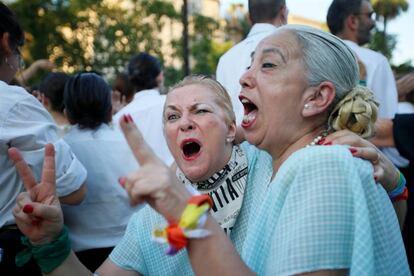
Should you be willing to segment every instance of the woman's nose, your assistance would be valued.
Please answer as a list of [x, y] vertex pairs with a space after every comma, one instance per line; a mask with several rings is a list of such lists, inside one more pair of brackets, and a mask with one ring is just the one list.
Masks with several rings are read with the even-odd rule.
[[182, 119], [181, 117], [180, 127], [181, 131], [185, 131], [194, 129], [194, 125], [193, 121], [188, 118], [184, 117]]
[[252, 70], [250, 67], [242, 76], [239, 81], [240, 85], [243, 87], [241, 88], [252, 88], [254, 86], [254, 82]]

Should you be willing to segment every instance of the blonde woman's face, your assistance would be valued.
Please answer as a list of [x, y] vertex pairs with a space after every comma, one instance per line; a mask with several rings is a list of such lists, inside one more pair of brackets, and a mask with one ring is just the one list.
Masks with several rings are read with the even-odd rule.
[[224, 111], [216, 102], [216, 95], [208, 88], [204, 86], [196, 84], [192, 84], [186, 86], [177, 88], [168, 93], [166, 101], [166, 106], [164, 114], [164, 119], [165, 123], [164, 128], [167, 141], [169, 148], [178, 166], [189, 179], [194, 182], [207, 179], [215, 173], [224, 167], [228, 160], [226, 153], [232, 147], [231, 143], [226, 142], [226, 138], [231, 136], [234, 137], [235, 131], [235, 123], [228, 125]]
[[265, 39], [259, 44], [254, 53], [250, 69], [243, 75], [240, 81], [242, 88], [240, 99], [244, 106], [245, 114], [242, 123], [245, 135], [247, 141], [267, 151], [272, 154], [274, 150], [279, 150], [292, 141], [295, 137], [298, 124], [302, 119], [301, 114], [304, 102], [303, 95], [307, 87], [304, 74], [305, 70], [302, 58], [303, 54], [294, 35], [288, 31], [283, 30]]

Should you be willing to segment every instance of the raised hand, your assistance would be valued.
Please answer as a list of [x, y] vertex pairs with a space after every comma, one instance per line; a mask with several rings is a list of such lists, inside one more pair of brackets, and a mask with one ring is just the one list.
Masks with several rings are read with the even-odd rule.
[[131, 205], [135, 205], [140, 203], [147, 202], [158, 212], [171, 222], [178, 222], [182, 212], [186, 205], [187, 200], [191, 195], [184, 185], [179, 182], [175, 175], [153, 152], [144, 139], [130, 115], [125, 115], [120, 118], [120, 126], [133, 153], [140, 166], [138, 170], [121, 179], [120, 182], [126, 190], [129, 196]]
[[14, 162], [17, 170], [23, 182], [26, 191], [18, 195], [16, 205], [13, 211], [15, 217], [16, 223], [23, 234], [28, 237], [33, 244], [44, 244], [53, 241], [59, 234], [63, 227], [63, 217], [62, 212], [58, 198], [56, 194], [56, 189], [54, 148], [52, 144], [45, 145], [45, 154], [41, 180], [40, 183], [37, 183], [30, 169], [16, 148], [10, 148], [8, 152], [9, 156]]

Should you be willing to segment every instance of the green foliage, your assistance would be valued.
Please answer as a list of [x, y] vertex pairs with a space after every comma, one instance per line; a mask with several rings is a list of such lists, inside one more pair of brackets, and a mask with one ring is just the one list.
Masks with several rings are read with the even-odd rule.
[[30, 63], [36, 59], [47, 58], [55, 62], [59, 69], [69, 72], [85, 70], [92, 70], [112, 74], [123, 70], [128, 59], [134, 54], [140, 51], [145, 51], [158, 56], [162, 60], [160, 32], [167, 19], [176, 20], [179, 16], [171, 3], [159, 0], [145, 0], [127, 1], [120, 1], [112, 6], [111, 1], [87, 0], [17, 0], [11, 6], [22, 24], [28, 38], [27, 46], [29, 55], [25, 56], [26, 62]]
[[391, 19], [397, 16], [403, 11], [407, 11], [409, 4], [407, 0], [373, 0], [372, 3], [374, 9], [378, 15]]
[[385, 35], [383, 31], [380, 31], [376, 29], [368, 46], [372, 50], [381, 52], [384, 56], [386, 56], [389, 61], [392, 57], [393, 50], [395, 49], [396, 43], [396, 35], [386, 34]]

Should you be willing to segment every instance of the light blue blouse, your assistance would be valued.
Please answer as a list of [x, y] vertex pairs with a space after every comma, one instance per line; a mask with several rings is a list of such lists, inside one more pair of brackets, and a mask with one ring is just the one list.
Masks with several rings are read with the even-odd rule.
[[[271, 181], [272, 169], [271, 156], [245, 143], [241, 146], [247, 155], [249, 166], [248, 183], [245, 193], [242, 209], [231, 234], [231, 239], [237, 250], [251, 269], [260, 275], [288, 275], [325, 269], [349, 269], [351, 275], [410, 275], [398, 224], [394, 211], [385, 191], [373, 181], [371, 165], [367, 162], [353, 157], [345, 147], [338, 146], [306, 148], [298, 151], [289, 158], [278, 171], [276, 178]], [[116, 264], [125, 269], [137, 271], [144, 275], [193, 275], [186, 250], [172, 257], [164, 255], [165, 247], [151, 241], [152, 226], [165, 224], [165, 220], [147, 206], [141, 211], [132, 217], [124, 237], [111, 254], [110, 259]]]

